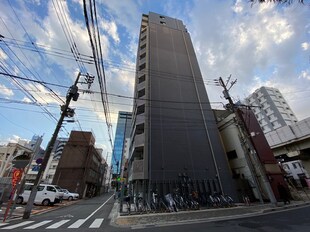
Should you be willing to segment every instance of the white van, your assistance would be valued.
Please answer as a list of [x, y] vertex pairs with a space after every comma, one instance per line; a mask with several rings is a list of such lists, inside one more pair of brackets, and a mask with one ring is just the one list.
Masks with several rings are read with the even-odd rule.
[[[45, 206], [50, 205], [61, 202], [64, 194], [59, 186], [55, 185], [45, 184], [40, 184], [37, 189], [37, 193], [34, 202], [36, 204], [41, 204]], [[27, 203], [32, 189], [34, 185], [30, 183], [26, 183], [24, 187], [24, 192], [20, 195], [18, 197], [16, 201], [17, 204]]]

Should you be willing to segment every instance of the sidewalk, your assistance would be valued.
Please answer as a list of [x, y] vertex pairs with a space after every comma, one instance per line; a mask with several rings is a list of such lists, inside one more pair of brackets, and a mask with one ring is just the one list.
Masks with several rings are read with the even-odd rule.
[[[74, 201], [62, 201], [62, 203], [55, 204], [54, 206], [48, 206], [34, 205], [32, 209], [31, 214], [32, 215], [41, 214], [39, 213], [47, 212], [76, 203], [77, 202], [81, 200], [76, 200]], [[13, 220], [20, 219], [24, 216], [23, 215], [26, 205], [24, 204], [22, 205], [15, 205], [15, 207], [13, 211], [11, 216], [9, 216], [11, 213], [11, 209], [10, 209], [7, 217], [6, 222], [9, 222]], [[1, 206], [0, 213], [0, 222], [2, 222], [3, 221], [5, 212], [7, 207], [7, 203], [3, 203]]]
[[126, 227], [139, 228], [149, 226], [159, 226], [164, 225], [186, 223], [190, 223], [202, 221], [215, 221], [231, 219], [237, 218], [257, 215], [273, 211], [278, 211], [308, 205], [310, 205], [310, 201], [293, 201], [288, 205], [284, 205], [282, 202], [278, 203], [278, 206], [273, 206], [269, 203], [265, 204], [255, 204], [248, 206], [243, 205], [245, 204], [240, 204], [234, 207], [226, 208], [220, 208], [204, 209], [192, 211], [183, 211], [168, 213], [154, 213], [134, 215], [127, 215], [121, 216], [119, 212], [119, 204], [116, 202], [112, 211], [110, 215], [111, 221], [111, 225], [119, 227]]

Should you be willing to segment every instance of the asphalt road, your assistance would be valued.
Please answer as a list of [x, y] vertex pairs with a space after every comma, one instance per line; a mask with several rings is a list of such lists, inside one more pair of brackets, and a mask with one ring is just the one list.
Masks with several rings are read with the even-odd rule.
[[30, 229], [37, 231], [96, 231], [119, 232], [128, 231], [157, 232], [175, 231], [178, 232], [197, 232], [201, 231], [222, 232], [241, 232], [245, 231], [266, 232], [275, 232], [279, 231], [284, 232], [288, 231], [301, 232], [305, 232], [310, 231], [310, 222], [309, 218], [310, 212], [310, 206], [300, 207], [283, 211], [279, 211], [247, 218], [241, 218], [233, 220], [225, 220], [213, 222], [193, 222], [189, 224], [172, 224], [154, 227], [156, 226], [124, 228], [111, 226], [109, 216], [115, 201], [112, 194], [102, 196], [80, 201], [72, 205], [39, 215], [33, 216], [27, 220], [19, 220], [10, 222], [7, 224], [0, 224], [0, 230], [26, 231]]
[[102, 196], [84, 200], [82, 200], [74, 204], [61, 208], [39, 215], [32, 215], [29, 219], [25, 220], [20, 220], [12, 221], [7, 224], [0, 224], [0, 230], [6, 230], [23, 231], [27, 230], [44, 231], [48, 231], [52, 230], [57, 231], [63, 231], [67, 229], [77, 231], [84, 231], [88, 230], [95, 231], [102, 231], [101, 227], [102, 228], [109, 227], [109, 222], [108, 217], [114, 204], [113, 194], [106, 194]]

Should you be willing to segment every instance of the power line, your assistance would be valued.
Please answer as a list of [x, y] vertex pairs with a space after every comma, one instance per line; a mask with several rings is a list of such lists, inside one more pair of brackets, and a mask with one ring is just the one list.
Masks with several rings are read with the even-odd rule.
[[[138, 71], [137, 71], [135, 67], [127, 65], [110, 60], [101, 60], [92, 56], [85, 55], [79, 53], [80, 58], [84, 63], [89, 64], [95, 64], [95, 59], [99, 61], [96, 62], [101, 62], [108, 66], [116, 68], [120, 70], [131, 72], [135, 74], [138, 74], [142, 72]], [[192, 81], [192, 79], [190, 75], [180, 74], [177, 75], [174, 73], [167, 72], [163, 71], [159, 71], [152, 69], [145, 69], [146, 73], [148, 71], [154, 76], [161, 78], [170, 79], [174, 79], [188, 81]], [[59, 50], [56, 48], [52, 48], [48, 47], [49, 49], [50, 50], [41, 50], [44, 52], [49, 54], [54, 55], [67, 59], [70, 59], [66, 54], [69, 51], [61, 50], [62, 51], [67, 52], [65, 53], [59, 52], [55, 52], [52, 54], [53, 52], [51, 49], [55, 49]], [[214, 85], [219, 86], [217, 80], [218, 79], [208, 79], [204, 78], [203, 80], [199, 81], [204, 83], [208, 85]], [[83, 56], [85, 56], [85, 60], [81, 58]]]
[[64, 6], [58, 1], [56, 1], [56, 5], [54, 0], [52, 0], [52, 3], [54, 7], [56, 14], [67, 41], [71, 51], [79, 68], [81, 72], [86, 73], [87, 73], [87, 71], [85, 67], [83, 62], [80, 62], [79, 53], [79, 51], [75, 41], [73, 37], [71, 28], [69, 23], [68, 20], [66, 12], [64, 10]]
[[[169, 103], [188, 104], [198, 104], [197, 101], [180, 101], [164, 100], [160, 100], [135, 97], [128, 96], [116, 94], [106, 93], [104, 94], [115, 97], [128, 99], [133, 100], [140, 100], [154, 102]], [[23, 80], [39, 83], [47, 85], [55, 86], [63, 88], [68, 88], [68, 86], [51, 83], [47, 82], [39, 81], [15, 75], [2, 72], [0, 72], [0, 75], [10, 76], [10, 77]], [[100, 94], [103, 92], [95, 91], [94, 91], [83, 89], [78, 90], [81, 92], [92, 93], [96, 93]], [[213, 103], [211, 102], [200, 102], [203, 104], [208, 104]], [[212, 102], [214, 103], [220, 103], [222, 102]]]
[[100, 95], [102, 100], [103, 107], [110, 140], [111, 147], [113, 150], [113, 144], [112, 140], [113, 134], [112, 125], [109, 113], [109, 104], [108, 100], [106, 80], [104, 68], [102, 61], [103, 59], [100, 38], [100, 34], [97, 19], [97, 15], [95, 1], [89, 0], [90, 21], [89, 19], [87, 5], [86, 0], [83, 0], [84, 19], [85, 19], [86, 26], [88, 33], [94, 61], [101, 93]]

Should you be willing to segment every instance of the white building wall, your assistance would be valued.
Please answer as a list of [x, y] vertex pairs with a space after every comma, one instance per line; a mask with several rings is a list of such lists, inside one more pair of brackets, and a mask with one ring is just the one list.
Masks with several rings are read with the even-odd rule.
[[288, 104], [278, 89], [274, 88], [266, 87], [262, 87], [258, 89], [248, 97], [245, 100], [247, 104], [253, 107], [252, 109], [264, 133], [268, 133], [269, 132], [277, 129], [283, 126], [288, 125], [294, 124], [297, 120], [296, 116], [290, 108]]
[[293, 141], [296, 141], [310, 137], [310, 117], [291, 125], [282, 127], [276, 130], [269, 133], [265, 134], [265, 136], [271, 148], [280, 146], [284, 145]]

